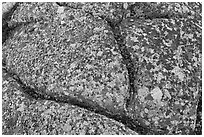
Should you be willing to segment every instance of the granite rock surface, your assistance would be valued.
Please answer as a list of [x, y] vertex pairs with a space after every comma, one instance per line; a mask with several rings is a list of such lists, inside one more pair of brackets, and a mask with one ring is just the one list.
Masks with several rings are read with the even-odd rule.
[[2, 118], [3, 122], [3, 134], [186, 134], [196, 134], [198, 120], [201, 114], [200, 108], [201, 88], [201, 78], [202, 70], [201, 66], [202, 48], [201, 36], [202, 28], [201, 3], [162, 3], [147, 2], [131, 3], [66, 3], [62, 2], [52, 3], [27, 3], [7, 3], [8, 7], [4, 6], [3, 13], [9, 13], [9, 18], [3, 17], [3, 34], [2, 38], [3, 78]]

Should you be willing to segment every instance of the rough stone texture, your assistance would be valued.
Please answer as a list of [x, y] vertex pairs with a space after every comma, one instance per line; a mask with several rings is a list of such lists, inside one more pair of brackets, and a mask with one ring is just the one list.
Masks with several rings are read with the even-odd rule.
[[[74, 96], [81, 96], [91, 100], [112, 111], [124, 110], [125, 99], [128, 95], [127, 90], [126, 70], [122, 63], [122, 58], [118, 51], [117, 46], [115, 45], [113, 37], [109, 29], [103, 20], [96, 20], [92, 17], [88, 16], [82, 10], [70, 10], [62, 11], [61, 7], [53, 9], [57, 13], [53, 13], [49, 20], [42, 22], [33, 23], [23, 28], [15, 33], [13, 38], [7, 41], [3, 48], [3, 53], [6, 57], [7, 63], [7, 67], [18, 74], [22, 81], [26, 83], [29, 86], [36, 87], [46, 93], [46, 94], [57, 93], [61, 96], [65, 95]], [[32, 6], [21, 10], [20, 14], [27, 13], [26, 11], [32, 10]], [[29, 13], [27, 16], [32, 17]], [[39, 18], [40, 18], [41, 13], [39, 13]], [[33, 5], [37, 8], [39, 6]], [[71, 16], [73, 18], [67, 18]]]
[[140, 69], [138, 75], [139, 79], [137, 84], [139, 88], [138, 93], [137, 102], [133, 102], [132, 107], [130, 107], [130, 115], [134, 115], [134, 117], [142, 117], [145, 124], [150, 125], [157, 130], [163, 130], [168, 134], [188, 134], [195, 129], [196, 111], [197, 103], [199, 98], [198, 93], [201, 92], [201, 51], [201, 27], [201, 20], [186, 18], [181, 18], [179, 19], [157, 19], [146, 21], [136, 21], [126, 28], [127, 38], [126, 36], [126, 41], [133, 58], [139, 57], [139, 61]]
[[[9, 27], [16, 23], [27, 23], [27, 25], [15, 28], [15, 33], [3, 45], [3, 58], [8, 70], [17, 74], [24, 83], [30, 87], [37, 89], [36, 92], [52, 96], [57, 95], [57, 97], [70, 96], [78, 97], [85, 100], [90, 100], [113, 113], [125, 113], [131, 117], [136, 121], [140, 121], [141, 125], [145, 125], [162, 134], [192, 134], [195, 128], [197, 107], [198, 101], [201, 95], [201, 46], [201, 3], [151, 3], [136, 3], [133, 9], [127, 9], [125, 18], [120, 25], [122, 29], [114, 29], [122, 32], [125, 37], [124, 41], [132, 57], [132, 62], [139, 64], [137, 78], [135, 82], [137, 91], [137, 96], [127, 106], [126, 99], [131, 97], [128, 92], [129, 84], [127, 67], [117, 45], [117, 39], [114, 40], [113, 28], [107, 20], [108, 17], [112, 21], [116, 21], [120, 18], [122, 13], [121, 6], [126, 7], [132, 3], [83, 3], [21, 3], [17, 9], [9, 22]], [[65, 104], [52, 101], [40, 100], [36, 100], [24, 94], [15, 82], [8, 78], [10, 80], [3, 80], [3, 134], [107, 134], [136, 134], [117, 122], [86, 110]], [[127, 110], [124, 108], [128, 106]]]
[[3, 73], [2, 90], [2, 129], [2, 135], [9, 135], [13, 134], [16, 135], [23, 135], [21, 134], [30, 135], [80, 135], [78, 134], [85, 135], [112, 135], [110, 134], [117, 135], [137, 135], [137, 133], [127, 128], [122, 124], [116, 121], [109, 119], [104, 116], [96, 114], [92, 112], [67, 104], [61, 103], [57, 103], [52, 101], [40, 100], [36, 100], [31, 98], [22, 92], [18, 84], [11, 78], [7, 74]]
[[5, 2], [7, 3], [2, 3], [2, 13], [7, 13], [15, 4], [15, 2], [7, 2], [9, 3]]
[[137, 18], [146, 17], [153, 19], [154, 18], [175, 18], [192, 17], [192, 18], [197, 17], [201, 17], [201, 11], [202, 7], [201, 3], [197, 2], [140, 2], [136, 3], [126, 3], [129, 5], [135, 5], [128, 9], [131, 10], [131, 11], [129, 16], [133, 16]]

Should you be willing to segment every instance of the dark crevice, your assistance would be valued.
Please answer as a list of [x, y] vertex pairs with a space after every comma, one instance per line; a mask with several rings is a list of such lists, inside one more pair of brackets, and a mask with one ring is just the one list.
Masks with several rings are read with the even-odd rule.
[[[6, 62], [4, 58], [2, 61], [3, 71], [15, 80], [20, 86], [21, 91], [25, 94], [36, 100], [47, 100], [54, 101], [60, 103], [67, 103], [99, 114], [107, 117], [108, 118], [113, 119], [123, 124], [132, 130], [138, 133], [143, 135], [150, 134], [163, 134], [156, 131], [152, 131], [149, 127], [142, 125], [140, 121], [127, 116], [125, 112], [117, 113], [110, 112], [109, 110], [104, 108], [100, 106], [96, 103], [81, 96], [74, 96], [76, 97], [64, 95], [63, 96], [56, 93], [49, 94], [42, 90], [36, 87], [34, 88], [28, 86], [20, 79], [18, 75], [10, 71], [6, 67]], [[137, 62], [133, 61], [131, 55], [126, 46], [125, 39], [125, 35], [122, 30], [120, 24], [122, 22], [124, 15], [118, 20], [114, 20], [103, 16], [99, 16], [104, 20], [105, 20], [110, 27], [113, 33], [114, 37], [119, 49], [125, 65], [128, 71], [129, 87], [128, 91], [130, 96], [127, 100], [126, 104], [126, 108], [134, 102], [137, 95], [137, 74], [138, 69]], [[17, 3], [11, 10], [10, 12], [3, 15], [2, 26], [2, 44], [10, 37], [12, 32], [16, 31], [16, 28], [21, 27], [32, 22], [19, 23], [8, 27], [8, 21], [17, 7], [19, 3]], [[197, 111], [197, 116], [196, 123], [201, 123], [200, 125], [202, 126], [201, 111], [202, 113], [202, 95], [199, 100]], [[140, 17], [147, 19], [163, 18], [168, 19], [172, 17], [169, 15], [159, 15], [161, 16], [153, 15], [146, 15]], [[194, 133], [198, 135], [202, 134], [202, 127], [197, 126]], [[71, 8], [78, 9], [78, 7], [71, 6], [61, 3], [57, 2], [57, 5], [62, 6], [67, 6]], [[134, 59], [134, 60], [138, 61], [138, 58]], [[94, 14], [90, 13], [92, 16]]]
[[68, 2], [56, 2], [57, 5], [61, 7], [67, 7], [73, 9], [78, 9], [76, 10], [81, 9], [83, 9], [81, 7], [76, 5], [72, 5]]
[[63, 6], [65, 5], [61, 2], [57, 2], [55, 3], [59, 6]]
[[3, 23], [10, 20], [13, 14], [19, 5], [21, 3], [17, 2], [16, 2], [13, 7], [6, 12], [2, 14], [2, 21]]
[[16, 2], [12, 8], [8, 11], [4, 13], [3, 12], [2, 19], [2, 44], [10, 37], [11, 37], [13, 33], [17, 31], [18, 28], [22, 28], [22, 27], [34, 22], [36, 21], [22, 22], [17, 22], [10, 25], [9, 24], [8, 22], [11, 20], [13, 14], [19, 5], [21, 3], [17, 2]]
[[117, 121], [124, 124], [126, 126], [132, 130], [138, 133], [143, 135], [148, 134], [160, 134], [153, 131], [152, 131], [148, 128], [141, 125], [140, 126], [140, 122], [131, 118], [127, 116], [126, 116], [125, 112], [117, 113], [110, 112], [110, 111], [100, 106], [96, 103], [91, 100], [85, 98], [81, 96], [76, 96], [76, 97], [65, 95], [60, 95], [56, 93], [49, 94], [42, 91], [40, 91], [40, 93], [38, 88], [33, 88], [26, 85], [18, 76], [18, 75], [12, 72], [7, 70], [4, 63], [3, 72], [5, 73], [15, 80], [19, 85], [22, 92], [26, 95], [27, 95], [33, 99], [38, 100], [47, 100], [54, 101], [58, 103], [67, 103], [78, 107], [83, 108], [92, 112], [94, 112], [98, 114], [106, 116], [106, 117]]
[[2, 42], [3, 44], [6, 40], [7, 39], [9, 38], [10, 34], [10, 33], [12, 29], [8, 24], [8, 22], [11, 18], [13, 14], [19, 5], [18, 1], [17, 3], [15, 3], [13, 7], [9, 10], [2, 14]]
[[[6, 61], [4, 58], [2, 61], [3, 69], [3, 71], [15, 80], [20, 86], [21, 91], [33, 99], [38, 100], [47, 100], [54, 101], [60, 103], [67, 103], [71, 105], [74, 105], [78, 107], [83, 108], [92, 112], [94, 112], [100, 114], [124, 124], [126, 126], [132, 130], [138, 133], [143, 135], [146, 134], [160, 134], [153, 131], [151, 131], [151, 129], [140, 124], [140, 122], [127, 116], [125, 112], [115, 113], [111, 112], [108, 110], [100, 106], [96, 103], [91, 100], [85, 99], [84, 97], [80, 96], [76, 96], [76, 97], [64, 95], [60, 95], [56, 93], [49, 94], [44, 92], [43, 90], [36, 87], [34, 88], [28, 86], [20, 79], [18, 75], [10, 71], [6, 68]], [[119, 48], [124, 59], [123, 59], [128, 70], [130, 83], [130, 90], [131, 94], [135, 92], [136, 91], [134, 87], [135, 72], [135, 68], [131, 59], [131, 57], [126, 47], [125, 46], [124, 39], [121, 34], [120, 27], [119, 25], [122, 20], [122, 18], [118, 21], [112, 21], [111, 19], [107, 18], [106, 19], [113, 32], [115, 40], [116, 40], [119, 46]], [[17, 27], [22, 27], [22, 25], [25, 25], [29, 23], [22, 23], [16, 24], [10, 27], [9, 28], [8, 23], [6, 23], [2, 30], [5, 31], [6, 36], [4, 39], [3, 43], [10, 37], [10, 33], [15, 31]]]
[[32, 21], [28, 22], [18, 22], [11, 25], [13, 26], [8, 26], [8, 23], [4, 24], [2, 31], [2, 44], [10, 37], [12, 37], [14, 33], [15, 32], [19, 29], [23, 27], [23, 26], [27, 26], [29, 24], [34, 22], [35, 21]]
[[[114, 38], [118, 47], [124, 63], [128, 72], [129, 87], [128, 91], [129, 93], [129, 97], [126, 102], [126, 108], [127, 108], [131, 105], [135, 105], [132, 103], [137, 102], [136, 98], [137, 94], [137, 81], [138, 65], [138, 60], [137, 56], [134, 62], [129, 51], [127, 47], [126, 46], [125, 37], [126, 39], [126, 34], [122, 32], [121, 26], [120, 26], [124, 16], [122, 14], [122, 17], [118, 20], [114, 20], [107, 17], [101, 16], [100, 17], [107, 22], [108, 26], [109, 25], [112, 32], [114, 36]], [[132, 120], [135, 121], [136, 120], [134, 117], [134, 120], [131, 117], [130, 123], [126, 123], [125, 125], [131, 124], [131, 121]], [[161, 133], [158, 132], [156, 133], [155, 130], [153, 134], [163, 134], [162, 130]], [[144, 128], [146, 126], [144, 124], [143, 126]], [[135, 129], [130, 128], [133, 130]], [[139, 123], [142, 124], [142, 122]], [[146, 127], [146, 128], [150, 128], [148, 127]], [[145, 134], [144, 131], [143, 134]], [[136, 60], [137, 62], [135, 62]]]
[[202, 92], [200, 92], [199, 101], [198, 99], [197, 113], [196, 121], [196, 125], [194, 133], [196, 135], [202, 135]]
[[[138, 66], [136, 66], [136, 62], [134, 62], [129, 51], [128, 50], [127, 46], [126, 48], [125, 37], [126, 37], [124, 33], [123, 34], [120, 25], [121, 21], [122, 22], [124, 16], [121, 17], [118, 21], [114, 21], [109, 18], [108, 18], [101, 16], [101, 18], [105, 20], [110, 27], [112, 31], [116, 42], [120, 51], [121, 57], [122, 55], [123, 62], [125, 65], [128, 72], [129, 86], [129, 93], [130, 97], [127, 99], [126, 106], [127, 108], [132, 102], [136, 99], [134, 99], [137, 94], [137, 86], [136, 88], [137, 74]], [[138, 62], [138, 59], [134, 59], [137, 60]]]

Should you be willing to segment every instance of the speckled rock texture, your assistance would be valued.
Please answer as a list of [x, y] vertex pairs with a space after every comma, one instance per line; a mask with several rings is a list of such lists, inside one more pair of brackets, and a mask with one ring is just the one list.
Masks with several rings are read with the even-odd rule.
[[103, 116], [72, 105], [61, 103], [57, 103], [53, 101], [37, 100], [33, 99], [22, 92], [20, 87], [16, 81], [11, 78], [5, 73], [3, 73], [2, 90], [2, 134], [5, 135], [66, 135], [111, 135], [137, 135], [137, 133], [124, 126], [124, 125], [116, 121]]
[[[44, 5], [44, 6], [53, 10], [53, 14], [45, 22], [32, 23], [29, 25], [22, 28], [14, 34], [12, 40], [6, 42], [3, 50], [7, 60], [8, 68], [17, 73], [24, 83], [32, 87], [36, 86], [37, 87], [47, 94], [55, 92], [61, 96], [65, 95], [74, 96], [81, 96], [90, 99], [104, 107], [109, 108], [114, 111], [123, 110], [124, 102], [127, 95], [128, 97], [127, 88], [126, 71], [124, 66], [121, 62], [123, 57], [118, 52], [117, 46], [114, 44], [114, 40], [108, 27], [102, 20], [95, 20], [95, 19], [85, 15], [82, 10], [67, 10], [63, 12], [65, 17], [70, 16], [74, 17], [70, 20], [70, 18], [62, 19], [62, 13], [58, 13], [58, 7], [50, 7], [50, 3], [49, 6]], [[35, 4], [31, 6], [37, 7]], [[27, 16], [31, 17], [28, 13]]]
[[171, 132], [170, 133], [174, 133], [185, 132], [181, 134], [189, 133], [195, 127], [196, 113], [196, 109], [198, 97], [198, 93], [201, 92], [201, 28], [197, 28], [202, 25], [196, 20], [186, 18], [178, 20], [174, 19], [152, 20], [151, 21], [135, 22], [134, 25], [130, 26], [126, 29], [128, 34], [126, 38], [129, 49], [133, 57], [135, 56], [139, 57], [140, 66], [138, 83], [138, 96], [139, 104], [138, 102], [132, 106], [130, 113], [143, 118], [144, 122], [148, 125], [150, 124], [155, 126], [156, 129], [161, 128]]
[[[201, 3], [158, 3], [154, 2], [122, 3], [63, 3], [27, 3], [23, 2], [18, 4], [11, 18], [4, 21], [6, 27], [11, 27], [3, 30], [8, 37], [3, 37], [2, 54], [4, 66], [6, 70], [3, 74], [3, 118], [3, 134], [108, 134], [190, 134], [194, 134], [198, 118], [198, 102], [201, 97], [201, 78], [202, 70], [201, 65], [202, 47], [201, 36], [202, 28]], [[25, 87], [30, 87], [30, 94], [25, 92]], [[73, 103], [72, 99], [77, 99], [77, 103]], [[128, 123], [124, 118], [130, 119]], [[10, 8], [4, 8], [6, 12]]]
[[[202, 27], [201, 16], [201, 11], [197, 12], [199, 9], [198, 5], [191, 3], [189, 5], [183, 4], [173, 3], [176, 12], [170, 12], [176, 14], [169, 19], [152, 19], [129, 22], [124, 26], [127, 34], [126, 39], [126, 44], [133, 58], [139, 58], [139, 67], [137, 84], [138, 88], [136, 100], [138, 101], [133, 102], [129, 109], [131, 115], [136, 118], [138, 117], [142, 117], [144, 123], [151, 126], [154, 129], [163, 131], [168, 134], [190, 134], [195, 127], [196, 115], [196, 109], [199, 97], [199, 92], [201, 92], [201, 75], [202, 71], [201, 64], [202, 44], [201, 39]], [[167, 8], [165, 12], [169, 12], [174, 8]]]

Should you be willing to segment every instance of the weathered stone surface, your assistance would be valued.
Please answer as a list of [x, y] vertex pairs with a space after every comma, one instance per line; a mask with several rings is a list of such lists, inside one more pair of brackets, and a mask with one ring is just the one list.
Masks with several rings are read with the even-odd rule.
[[199, 98], [198, 93], [201, 92], [201, 52], [201, 20], [197, 20], [189, 18], [182, 18], [178, 19], [158, 19], [146, 21], [135, 21], [125, 28], [127, 33], [126, 44], [133, 57], [134, 58], [139, 57], [139, 62], [138, 83], [138, 90], [137, 101], [132, 103], [132, 105], [129, 109], [131, 115], [136, 118], [141, 116], [146, 125], [150, 125], [157, 130], [164, 130], [166, 134], [188, 134], [195, 129], [196, 111], [197, 103]]
[[[11, 38], [5, 37], [6, 41], [3, 45], [3, 58], [8, 69], [18, 75], [24, 84], [34, 89], [37, 93], [51, 96], [58, 99], [54, 101], [46, 101], [46, 98], [40, 98], [44, 100], [36, 100], [28, 95], [24, 95], [22, 90], [18, 89], [18, 85], [13, 82], [4, 80], [3, 97], [4, 101], [3, 108], [3, 130], [4, 134], [99, 134], [105, 133], [112, 134], [128, 134], [130, 130], [124, 131], [124, 126], [116, 122], [116, 128], [106, 127], [106, 125], [112, 125], [109, 119], [80, 108], [74, 107], [66, 104], [54, 102], [65, 96], [76, 97], [80, 100], [85, 100], [97, 105], [91, 107], [98, 106], [111, 111], [107, 113], [118, 114], [126, 114], [139, 122], [144, 127], [148, 126], [157, 133], [166, 134], [193, 134], [195, 128], [197, 107], [198, 101], [201, 95], [201, 46], [201, 3], [196, 3], [136, 3], [133, 9], [122, 10], [122, 6], [127, 8], [131, 3], [86, 3], [21, 3], [6, 26], [10, 26], [14, 25], [15, 32]], [[132, 67], [135, 62], [137, 75], [135, 80], [128, 78], [134, 71], [128, 71], [131, 67], [127, 67], [130, 62]], [[127, 93], [132, 85], [129, 83], [134, 83], [136, 91], [136, 97], [131, 97], [132, 93]], [[126, 13], [122, 22], [116, 25], [117, 21], [122, 17], [122, 11]], [[121, 50], [120, 43], [124, 47], [126, 42], [127, 50]], [[20, 27], [15, 27], [15, 23], [26, 24]], [[105, 127], [104, 130], [100, 130], [98, 127]], [[90, 122], [92, 118], [98, 122]], [[70, 120], [74, 125], [69, 126]], [[131, 52], [126, 54], [120, 51]], [[130, 134], [136, 134], [132, 130]], [[125, 100], [131, 98], [129, 102]], [[99, 122], [103, 122], [104, 126]], [[199, 112], [197, 116], [201, 115]]]
[[15, 4], [15, 2], [7, 2], [9, 3], [5, 2], [7, 3], [2, 3], [2, 13], [4, 14], [10, 11], [11, 9]]
[[201, 20], [201, 11], [202, 7], [201, 3], [197, 2], [138, 2], [134, 3], [126, 3], [129, 5], [135, 5], [133, 6], [129, 6], [133, 8], [129, 8], [130, 12], [130, 14], [129, 16], [137, 18], [147, 18], [151, 19], [158, 18], [170, 18], [168, 19], [177, 18], [185, 18], [183, 17], [200, 18]]
[[21, 134], [29, 135], [79, 135], [77, 134], [85, 135], [112, 135], [110, 134], [117, 135], [128, 135], [132, 134], [137, 135], [137, 133], [127, 128], [122, 124], [118, 122], [111, 119], [106, 118], [106, 117], [68, 104], [61, 103], [57, 103], [52, 101], [40, 100], [36, 100], [31, 98], [22, 92], [18, 84], [14, 80], [4, 73], [3, 72], [2, 91], [2, 135], [23, 135]]
[[[109, 29], [103, 20], [96, 20], [92, 17], [86, 15], [83, 11], [73, 10], [65, 10], [59, 8], [51, 18], [53, 19], [42, 22], [32, 23], [15, 33], [12, 39], [8, 40], [3, 47], [3, 53], [6, 59], [7, 67], [18, 74], [21, 79], [29, 86], [36, 87], [46, 94], [58, 93], [60, 97], [64, 95], [75, 96], [81, 96], [85, 98], [90, 99], [104, 107], [112, 111], [116, 111], [123, 110], [125, 99], [128, 95], [127, 90], [126, 70], [125, 67], [122, 63], [122, 58], [118, 51], [117, 46], [115, 45], [113, 37]], [[21, 15], [28, 10], [32, 10], [32, 8], [26, 8], [19, 11]], [[72, 15], [72, 19], [68, 18]]]

